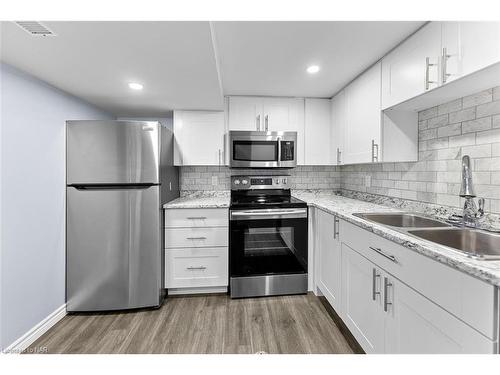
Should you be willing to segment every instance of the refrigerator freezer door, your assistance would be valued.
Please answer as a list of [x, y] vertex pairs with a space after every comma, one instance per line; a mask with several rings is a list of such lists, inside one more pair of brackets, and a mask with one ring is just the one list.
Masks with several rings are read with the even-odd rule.
[[155, 122], [125, 121], [67, 121], [67, 184], [146, 183], [159, 183], [159, 124]]
[[78, 189], [74, 187], [67, 187], [67, 255], [66, 259], [67, 275], [67, 311], [92, 311], [125, 309], [152, 306], [158, 306], [160, 302], [161, 274], [161, 263], [159, 186], [131, 188], [98, 188]]

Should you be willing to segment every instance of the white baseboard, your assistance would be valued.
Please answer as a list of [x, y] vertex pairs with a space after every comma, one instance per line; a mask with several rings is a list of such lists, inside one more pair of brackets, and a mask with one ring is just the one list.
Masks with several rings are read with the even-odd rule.
[[3, 350], [3, 353], [8, 353], [17, 354], [21, 353], [26, 349], [46, 332], [58, 322], [66, 315], [66, 304], [64, 304], [50, 314], [27, 332], [21, 337], [11, 344], [10, 346]]
[[169, 288], [168, 290], [168, 294], [171, 295], [185, 295], [198, 294], [221, 293], [227, 293], [227, 287], [223, 286], [225, 287], [208, 287], [186, 288]]

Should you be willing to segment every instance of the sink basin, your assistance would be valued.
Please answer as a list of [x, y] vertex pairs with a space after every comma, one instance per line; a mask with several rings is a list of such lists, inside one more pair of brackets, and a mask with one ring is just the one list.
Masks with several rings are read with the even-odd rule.
[[479, 259], [494, 260], [500, 259], [500, 235], [490, 233], [472, 229], [452, 228], [445, 228], [441, 229], [419, 230], [410, 230], [408, 233], [418, 237], [424, 239], [453, 248], [462, 252], [471, 257]]
[[355, 216], [375, 222], [380, 224], [397, 227], [404, 228], [419, 228], [442, 227], [449, 227], [449, 225], [436, 220], [431, 219], [416, 215], [405, 213], [356, 213]]

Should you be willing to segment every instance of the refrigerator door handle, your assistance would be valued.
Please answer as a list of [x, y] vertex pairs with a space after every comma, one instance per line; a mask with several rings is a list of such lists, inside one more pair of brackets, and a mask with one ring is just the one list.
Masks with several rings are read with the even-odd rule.
[[157, 186], [159, 184], [151, 184], [133, 184], [132, 185], [126, 184], [100, 184], [86, 185], [72, 184], [67, 187], [73, 187], [78, 190], [129, 190], [133, 189], [137, 190], [142, 189], [147, 189], [153, 186]]

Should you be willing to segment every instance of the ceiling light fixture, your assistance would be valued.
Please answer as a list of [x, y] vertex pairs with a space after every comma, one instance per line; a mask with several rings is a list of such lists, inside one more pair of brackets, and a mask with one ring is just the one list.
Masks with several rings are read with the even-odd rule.
[[307, 68], [307, 72], [310, 74], [314, 74], [319, 72], [320, 68], [320, 67], [316, 65], [312, 65]]
[[143, 85], [139, 83], [132, 82], [128, 84], [128, 85], [130, 89], [139, 91], [143, 89]]

